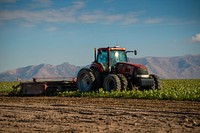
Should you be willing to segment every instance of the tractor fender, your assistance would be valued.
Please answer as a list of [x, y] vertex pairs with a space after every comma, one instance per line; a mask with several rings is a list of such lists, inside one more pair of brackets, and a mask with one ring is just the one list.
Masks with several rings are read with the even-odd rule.
[[103, 66], [99, 63], [92, 63], [91, 68], [90, 66], [91, 70], [93, 68], [97, 69], [101, 74], [102, 72], [103, 74], [104, 70]]

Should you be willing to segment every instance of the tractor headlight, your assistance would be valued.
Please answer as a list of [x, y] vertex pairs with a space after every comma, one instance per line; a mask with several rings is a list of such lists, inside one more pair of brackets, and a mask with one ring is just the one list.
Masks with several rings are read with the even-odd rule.
[[141, 78], [149, 78], [149, 75], [136, 75], [136, 77]]

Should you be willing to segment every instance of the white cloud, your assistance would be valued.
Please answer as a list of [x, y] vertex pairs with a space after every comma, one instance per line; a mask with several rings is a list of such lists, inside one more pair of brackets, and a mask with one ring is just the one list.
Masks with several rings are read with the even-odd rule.
[[20, 24], [22, 27], [31, 28], [35, 26], [35, 24], [30, 22], [21, 22]]
[[120, 14], [115, 14], [117, 15], [108, 15], [104, 16], [105, 22], [104, 20], [104, 24], [110, 24], [121, 21], [121, 19], [122, 21], [124, 16]]
[[0, 2], [16, 2], [16, 0], [0, 0]]
[[150, 19], [146, 19], [145, 22], [145, 23], [150, 24], [155, 24], [160, 23], [164, 20], [160, 18], [148, 18]]
[[128, 25], [137, 23], [139, 20], [138, 18], [134, 17], [127, 17], [123, 20], [122, 24], [124, 25]]
[[123, 15], [122, 23], [121, 24], [125, 25], [129, 25], [137, 23], [139, 20], [138, 15], [142, 13], [143, 12], [131, 12]]
[[102, 18], [103, 20], [104, 13], [99, 11], [95, 11], [93, 12], [89, 12], [91, 13], [87, 12], [81, 13], [81, 15], [77, 17], [79, 21], [80, 19], [80, 22], [85, 23], [95, 23], [101, 20]]
[[49, 27], [44, 30], [49, 31], [54, 31], [58, 30], [58, 28], [56, 27], [51, 26], [53, 27]]
[[51, 7], [52, 3], [53, 4], [51, 0], [32, 0], [34, 1], [26, 6], [34, 9], [35, 8]]
[[24, 21], [27, 22], [38, 22], [36, 23], [45, 22], [74, 22], [74, 16], [71, 15], [66, 12], [64, 12], [60, 10], [56, 10], [52, 9], [53, 10], [34, 11], [22, 10], [4, 11], [0, 11], [0, 21], [6, 21], [19, 19]]
[[74, 10], [78, 10], [84, 8], [85, 7], [85, 3], [82, 1], [75, 1], [72, 6], [72, 7]]
[[92, 12], [82, 12], [80, 16], [78, 16], [78, 20], [80, 20], [80, 22], [85, 23], [93, 23], [108, 24], [119, 23], [117, 24], [127, 25], [134, 24], [140, 20], [137, 17], [137, 16], [139, 14], [135, 13], [130, 12], [132, 13], [120, 14], [110, 14], [103, 11], [94, 11]]
[[108, 14], [102, 11], [103, 12], [99, 11], [100, 12], [95, 11], [88, 13], [89, 12], [84, 12], [80, 14], [74, 9], [73, 10], [75, 11], [70, 10], [67, 8], [61, 8], [63, 9], [59, 9], [55, 10], [55, 9], [39, 11], [17, 10], [9, 11], [0, 11], [0, 21], [7, 21], [19, 19], [30, 23], [30, 22], [34, 23], [35, 22], [39, 23], [44, 22], [49, 22], [53, 23], [64, 22], [71, 23], [75, 22], [88, 23], [94, 23], [111, 24], [116, 22], [128, 25], [129, 24], [137, 23], [138, 19], [137, 17], [124, 14]]
[[105, 0], [104, 3], [109, 3], [114, 2], [114, 0]]
[[192, 37], [192, 42], [200, 42], [200, 33], [197, 34]]
[[39, 3], [42, 3], [47, 4], [52, 3], [51, 0], [32, 0]]
[[[7, 10], [1, 10], [0, 13], [0, 22], [18, 20], [18, 22], [26, 24], [23, 26], [25, 27], [29, 27], [44, 23], [92, 23], [107, 24], [111, 24], [116, 23], [126, 25], [134, 24], [139, 21], [138, 15], [142, 13], [140, 12], [136, 13], [130, 12], [123, 14], [111, 14], [107, 12], [100, 10], [95, 10], [88, 12], [85, 11], [85, 3], [82, 1], [75, 1], [70, 6], [57, 9], [43, 8], [45, 9], [39, 10], [27, 10], [23, 9]], [[47, 0], [42, 0], [40, 2], [52, 4], [51, 1]], [[40, 0], [35, 0], [35, 2], [39, 2], [39, 1]]]
[[[85, 7], [87, 6], [85, 1], [75, 1], [69, 5], [65, 7], [57, 8], [56, 9], [52, 8], [53, 2], [50, 0], [32, 0], [32, 2], [22, 8], [18, 9], [16, 9], [16, 7], [11, 10], [7, 10], [3, 9], [0, 10], [0, 23], [5, 25], [6, 21], [12, 21], [17, 20], [17, 23], [21, 24], [23, 23], [25, 28], [26, 27], [31, 27], [39, 25], [37, 24], [50, 23], [88, 23], [109, 24], [130, 25], [138, 23], [149, 24], [160, 24], [160, 23], [168, 25], [184, 25], [188, 24], [199, 23], [194, 21], [189, 21], [177, 19], [172, 19], [168, 20], [167, 18], [142, 18], [142, 13], [143, 15], [146, 11], [129, 12], [125, 13], [113, 13], [107, 12], [104, 10], [91, 10], [89, 13]], [[0, 2], [16, 2], [16, 0], [0, 0]], [[113, 0], [106, 0], [103, 2], [113, 2]], [[39, 7], [39, 10], [34, 9]], [[35, 10], [29, 10], [31, 9], [29, 8], [33, 9]]]

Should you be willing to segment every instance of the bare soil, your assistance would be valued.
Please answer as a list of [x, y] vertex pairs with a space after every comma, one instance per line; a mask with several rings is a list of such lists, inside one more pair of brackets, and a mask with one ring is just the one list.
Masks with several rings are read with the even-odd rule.
[[154, 132], [179, 132], [183, 133], [185, 132], [200, 133], [200, 102], [180, 101], [151, 100], [133, 99], [123, 99], [101, 98], [77, 98], [55, 97], [16, 97], [0, 96], [0, 132], [74, 132], [116, 132]]

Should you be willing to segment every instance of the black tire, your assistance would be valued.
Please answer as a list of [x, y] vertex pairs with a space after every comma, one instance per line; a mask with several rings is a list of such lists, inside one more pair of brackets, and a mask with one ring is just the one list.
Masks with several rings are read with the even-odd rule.
[[88, 92], [93, 90], [94, 86], [95, 77], [91, 69], [86, 68], [82, 68], [79, 72], [77, 76], [77, 88], [82, 92]]
[[161, 82], [158, 76], [154, 74], [150, 74], [150, 77], [154, 79], [154, 87], [153, 85], [152, 89], [156, 89], [160, 90], [161, 88]]
[[128, 82], [126, 77], [122, 74], [117, 74], [118, 78], [120, 79], [121, 85], [121, 90], [126, 90], [128, 85]]
[[110, 92], [112, 90], [120, 91], [121, 89], [121, 84], [120, 80], [118, 76], [114, 74], [109, 74], [105, 79], [103, 85], [104, 92], [105, 91], [109, 91]]
[[101, 88], [103, 85], [103, 79], [101, 74], [98, 69], [94, 68], [91, 68], [91, 70], [92, 70], [95, 77], [94, 86], [93, 90], [96, 91], [98, 91], [100, 87]]

